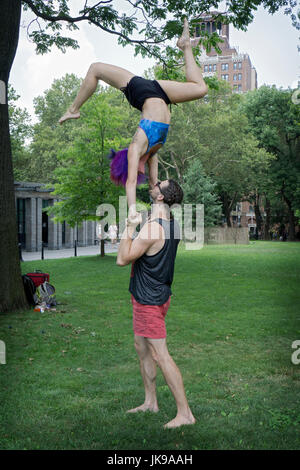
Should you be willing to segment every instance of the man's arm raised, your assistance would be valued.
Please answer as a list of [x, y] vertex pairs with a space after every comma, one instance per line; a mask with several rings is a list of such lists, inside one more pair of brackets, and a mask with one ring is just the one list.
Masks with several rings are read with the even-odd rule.
[[121, 241], [119, 247], [117, 259], [117, 265], [121, 266], [125, 266], [129, 264], [142, 256], [159, 238], [159, 233], [151, 233], [154, 231], [150, 229], [150, 223], [148, 222], [143, 226], [138, 235], [134, 240], [132, 238], [138, 224], [134, 224], [127, 220], [127, 225], [122, 235]]

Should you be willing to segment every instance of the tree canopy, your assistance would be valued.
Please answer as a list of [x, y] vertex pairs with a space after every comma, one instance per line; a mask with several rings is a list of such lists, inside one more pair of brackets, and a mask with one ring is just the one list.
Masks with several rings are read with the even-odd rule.
[[270, 200], [282, 199], [288, 211], [290, 227], [290, 238], [293, 239], [295, 235], [295, 211], [300, 209], [300, 110], [299, 105], [293, 103], [291, 90], [279, 90], [275, 87], [263, 86], [258, 89], [246, 95], [241, 111], [247, 115], [251, 132], [257, 139], [261, 148], [263, 148], [274, 155], [274, 157], [268, 170], [264, 175], [262, 182], [259, 186], [261, 191], [267, 195]]
[[[173, 67], [179, 54], [170, 45], [170, 41], [181, 33], [183, 17], [187, 16], [192, 26], [199, 21], [199, 16], [204, 13], [215, 11], [225, 3], [217, 0], [137, 0], [104, 0], [99, 2], [86, 0], [71, 1], [67, 0], [22, 0], [23, 8], [32, 10], [36, 17], [28, 26], [28, 36], [36, 45], [36, 53], [47, 53], [54, 44], [64, 52], [67, 47], [78, 48], [79, 44], [76, 40], [69, 37], [64, 31], [64, 25], [67, 32], [78, 29], [78, 25], [83, 22], [93, 25], [110, 34], [117, 36], [119, 44], [123, 46], [129, 44], [134, 45], [135, 53], [158, 58], [161, 63]], [[232, 24], [239, 29], [246, 30], [248, 25], [253, 21], [254, 13], [260, 5], [272, 14], [284, 7], [284, 13], [290, 15], [294, 27], [300, 28], [300, 23], [295, 11], [297, 2], [293, 0], [249, 0], [245, 1], [227, 0], [225, 10], [215, 14], [217, 20]], [[212, 34], [203, 33], [201, 44], [208, 49], [217, 45], [220, 40], [216, 32]]]

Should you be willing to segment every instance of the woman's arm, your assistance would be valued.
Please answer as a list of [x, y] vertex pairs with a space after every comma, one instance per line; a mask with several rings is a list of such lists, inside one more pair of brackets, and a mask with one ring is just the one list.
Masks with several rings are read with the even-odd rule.
[[128, 151], [128, 175], [126, 183], [126, 192], [127, 200], [129, 211], [129, 217], [136, 215], [136, 192], [137, 180], [138, 168], [140, 157], [138, 150], [134, 144], [130, 144]]
[[145, 152], [147, 148], [148, 142], [146, 135], [142, 129], [138, 128], [134, 137], [130, 145], [129, 145], [127, 157], [128, 159], [128, 174], [126, 184], [126, 192], [127, 200], [129, 211], [129, 219], [133, 219], [137, 217], [136, 206], [136, 194], [137, 178], [140, 159]]
[[158, 181], [158, 158], [157, 154], [152, 155], [154, 156], [149, 157], [148, 161], [149, 175], [149, 185], [151, 189], [153, 188]]

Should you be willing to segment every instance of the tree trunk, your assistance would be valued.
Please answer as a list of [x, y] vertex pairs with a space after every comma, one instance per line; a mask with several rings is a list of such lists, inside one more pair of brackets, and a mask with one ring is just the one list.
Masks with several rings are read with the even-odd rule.
[[222, 193], [221, 196], [221, 198], [223, 209], [227, 224], [228, 228], [232, 226], [230, 216], [231, 215], [232, 203], [233, 201], [230, 202], [227, 193]]
[[264, 238], [265, 240], [269, 240], [271, 239], [270, 232], [271, 211], [271, 206], [270, 201], [266, 196], [265, 201], [265, 205], [266, 217], [264, 227]]
[[18, 43], [19, 30], [21, 10], [21, 0], [1, 0], [0, 29], [0, 258], [1, 262], [0, 273], [0, 312], [5, 312], [28, 307], [22, 282], [18, 247], [17, 232], [16, 213], [11, 148], [9, 130], [9, 119], [8, 114], [7, 91], [8, 81], [11, 68], [15, 55]]
[[284, 199], [287, 205], [288, 209], [289, 228], [288, 233], [288, 241], [295, 241], [295, 229], [296, 221], [293, 208], [292, 209], [292, 204], [290, 200], [288, 200], [284, 195]]
[[256, 194], [255, 200], [254, 207], [256, 222], [256, 239], [260, 238], [259, 237], [259, 232], [261, 232], [262, 228], [262, 218], [259, 203], [260, 205], [260, 195], [258, 194]]
[[284, 190], [285, 185], [284, 184], [281, 191], [283, 199], [287, 206], [288, 210], [289, 227], [288, 234], [288, 240], [291, 241], [295, 241], [295, 229], [296, 221], [293, 208], [292, 207], [292, 203], [286, 196]]

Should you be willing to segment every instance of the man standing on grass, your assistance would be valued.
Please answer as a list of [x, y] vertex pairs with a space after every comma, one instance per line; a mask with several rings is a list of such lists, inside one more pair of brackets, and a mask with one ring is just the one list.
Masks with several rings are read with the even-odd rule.
[[175, 258], [180, 237], [179, 228], [170, 213], [169, 206], [182, 203], [183, 193], [179, 184], [173, 180], [166, 180], [155, 185], [149, 192], [153, 202], [151, 216], [141, 229], [137, 237], [132, 239], [137, 226], [127, 220], [127, 226], [122, 236], [117, 257], [117, 264], [121, 267], [133, 262], [129, 289], [133, 306], [133, 326], [135, 337], [135, 345], [140, 361], [140, 367], [145, 389], [145, 400], [142, 405], [128, 411], [132, 413], [140, 411], [158, 411], [158, 406], [156, 394], [156, 363], [160, 368], [175, 399], [177, 407], [177, 416], [163, 427], [168, 428], [173, 428], [183, 425], [195, 423], [195, 419], [189, 407], [186, 397], [181, 373], [168, 352], [166, 341], [165, 317], [170, 304], [171, 286], [173, 278]]

